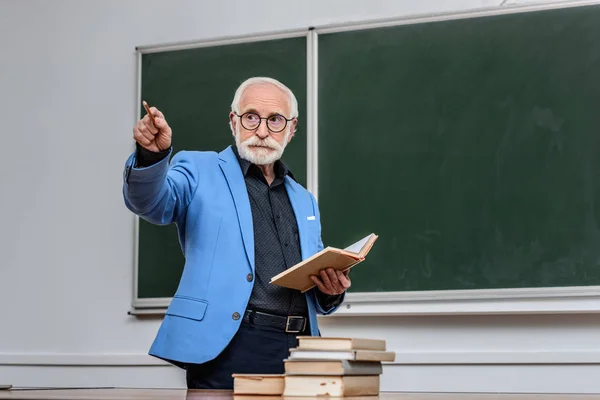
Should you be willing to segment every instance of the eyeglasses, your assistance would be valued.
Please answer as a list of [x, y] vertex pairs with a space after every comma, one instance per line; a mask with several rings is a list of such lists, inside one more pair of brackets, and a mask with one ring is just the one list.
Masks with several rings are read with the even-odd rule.
[[261, 117], [257, 114], [253, 112], [247, 112], [241, 115], [235, 113], [241, 120], [241, 124], [245, 129], [249, 130], [253, 130], [257, 129], [260, 125], [263, 119], [266, 120], [267, 126], [270, 131], [275, 132], [280, 132], [284, 130], [287, 126], [287, 122], [294, 119], [288, 119], [283, 116], [279, 114], [274, 114], [267, 117]]

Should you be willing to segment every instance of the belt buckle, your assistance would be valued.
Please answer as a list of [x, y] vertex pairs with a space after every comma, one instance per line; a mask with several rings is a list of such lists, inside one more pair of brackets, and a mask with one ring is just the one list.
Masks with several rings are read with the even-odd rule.
[[[301, 316], [287, 316], [285, 331], [287, 333], [298, 333], [303, 332], [306, 326], [306, 318]], [[293, 330], [289, 329], [290, 327], [290, 321], [292, 320], [302, 320], [302, 328], [298, 330]]]

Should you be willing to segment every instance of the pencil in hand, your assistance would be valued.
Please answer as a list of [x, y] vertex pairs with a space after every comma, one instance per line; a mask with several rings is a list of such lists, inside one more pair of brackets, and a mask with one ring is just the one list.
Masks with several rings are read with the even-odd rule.
[[134, 127], [134, 138], [139, 145], [150, 151], [155, 152], [165, 151], [171, 147], [172, 131], [165, 118], [162, 112], [154, 107], [150, 108], [146, 101], [142, 101], [144, 107], [147, 112], [147, 116], [143, 116]]
[[155, 121], [154, 116], [150, 110], [150, 109], [147, 102], [144, 99], [143, 104], [143, 105], [152, 122], [154, 126], [158, 128]]

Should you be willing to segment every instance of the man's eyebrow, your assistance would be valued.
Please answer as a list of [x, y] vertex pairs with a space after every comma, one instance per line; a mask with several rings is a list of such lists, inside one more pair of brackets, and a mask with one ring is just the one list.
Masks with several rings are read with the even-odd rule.
[[[247, 112], [251, 112], [260, 115], [260, 114], [257, 109], [253, 107], [250, 107], [246, 109], [243, 109], [242, 114]], [[283, 115], [281, 116], [285, 115], [282, 110], [278, 109], [275, 111], [270, 113], [268, 116], [271, 116], [276, 114]]]
[[258, 111], [254, 108], [251, 107], [246, 109], [241, 109], [244, 111], [242, 111], [243, 113], [247, 112], [251, 112], [259, 114], [258, 113]]

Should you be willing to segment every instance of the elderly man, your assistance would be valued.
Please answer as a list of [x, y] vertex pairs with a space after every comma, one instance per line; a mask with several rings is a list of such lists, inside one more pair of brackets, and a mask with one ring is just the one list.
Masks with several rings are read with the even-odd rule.
[[297, 345], [297, 335], [320, 335], [316, 314], [331, 314], [340, 306], [350, 282], [347, 275], [329, 268], [312, 277], [317, 287], [303, 293], [269, 284], [270, 278], [322, 249], [319, 209], [313, 196], [295, 180], [291, 172], [280, 159], [286, 146], [294, 136], [298, 115], [296, 97], [286, 86], [274, 79], [258, 77], [243, 82], [235, 93], [228, 120], [236, 143], [220, 152], [180, 151], [170, 161], [172, 132], [164, 115], [155, 108], [150, 108], [154, 121], [146, 114], [133, 128], [136, 150], [126, 162], [123, 189], [125, 204], [130, 210], [149, 222], [162, 225], [176, 223], [186, 261], [181, 280], [149, 353], [186, 369], [187, 388], [232, 389], [234, 373], [283, 373], [283, 361], [289, 354], [289, 348]]

